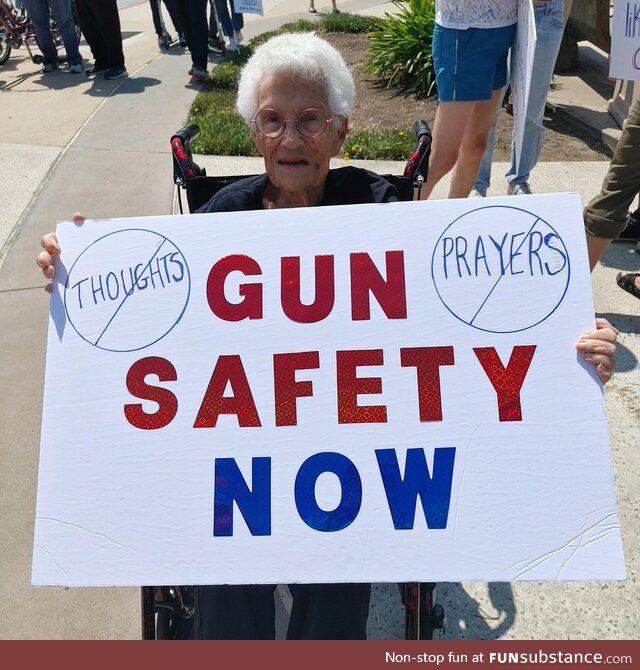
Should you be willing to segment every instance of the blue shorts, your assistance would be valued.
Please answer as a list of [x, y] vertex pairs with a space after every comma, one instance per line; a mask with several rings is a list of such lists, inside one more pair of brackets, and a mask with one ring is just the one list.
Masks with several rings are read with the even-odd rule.
[[433, 33], [432, 50], [439, 102], [462, 101], [477, 101], [490, 99], [494, 90], [503, 88], [507, 80], [507, 57], [516, 33], [516, 24], [500, 28], [470, 28], [463, 30], [446, 28], [436, 24]]

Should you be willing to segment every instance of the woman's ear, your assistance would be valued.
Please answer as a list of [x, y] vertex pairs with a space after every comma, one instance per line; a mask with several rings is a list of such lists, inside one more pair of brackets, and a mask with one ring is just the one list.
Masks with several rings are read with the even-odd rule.
[[337, 156], [339, 155], [346, 137], [348, 129], [348, 118], [339, 115], [338, 119], [340, 123], [335, 136], [334, 145], [334, 149], [333, 156]]
[[254, 145], [258, 151], [261, 156], [264, 156], [264, 145], [263, 147], [264, 136], [256, 130], [254, 125], [252, 124], [250, 131]]

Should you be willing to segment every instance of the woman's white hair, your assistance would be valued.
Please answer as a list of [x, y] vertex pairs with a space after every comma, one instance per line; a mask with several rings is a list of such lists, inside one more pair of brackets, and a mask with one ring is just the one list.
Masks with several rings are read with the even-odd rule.
[[323, 87], [326, 93], [331, 114], [347, 117], [352, 113], [354, 101], [354, 87], [352, 75], [340, 53], [325, 40], [310, 32], [282, 34], [271, 38], [258, 47], [243, 68], [239, 79], [236, 106], [239, 113], [248, 123], [258, 111], [258, 95], [260, 85], [264, 77], [277, 73], [283, 73], [316, 83]]

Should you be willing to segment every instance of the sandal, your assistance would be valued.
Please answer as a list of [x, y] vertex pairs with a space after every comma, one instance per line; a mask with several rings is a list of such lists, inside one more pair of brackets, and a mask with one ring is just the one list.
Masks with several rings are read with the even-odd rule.
[[309, 8], [308, 11], [310, 13], [316, 14], [318, 13], [316, 9], [314, 8]]
[[616, 277], [616, 282], [620, 288], [621, 288], [632, 295], [640, 299], [640, 289], [636, 286], [635, 281], [640, 276], [640, 272], [632, 273], [626, 273], [619, 272]]

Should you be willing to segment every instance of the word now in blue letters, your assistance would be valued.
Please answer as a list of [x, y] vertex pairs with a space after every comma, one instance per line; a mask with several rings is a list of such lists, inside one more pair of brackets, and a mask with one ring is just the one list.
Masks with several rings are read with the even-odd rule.
[[[420, 498], [428, 529], [446, 529], [450, 501], [456, 448], [447, 447], [434, 449], [433, 472], [430, 474], [423, 448], [407, 449], [404, 477], [401, 472], [395, 449], [379, 449], [375, 453], [393, 526], [397, 530], [409, 530], [414, 528], [417, 500]], [[311, 456], [303, 462], [296, 476], [294, 488], [295, 505], [300, 518], [311, 528], [320, 532], [337, 532], [349, 526], [356, 518], [360, 510], [362, 499], [362, 480], [354, 463], [344, 455], [334, 452], [321, 452]], [[215, 458], [214, 515], [213, 536], [232, 536], [234, 528], [234, 502], [253, 536], [271, 535], [271, 457], [254, 457], [252, 461], [252, 489], [247, 483], [234, 458]], [[333, 473], [341, 484], [341, 498], [334, 510], [324, 510], [317, 503], [315, 488], [318, 478], [325, 473]]]

